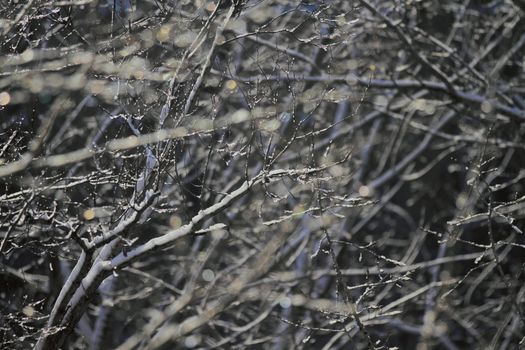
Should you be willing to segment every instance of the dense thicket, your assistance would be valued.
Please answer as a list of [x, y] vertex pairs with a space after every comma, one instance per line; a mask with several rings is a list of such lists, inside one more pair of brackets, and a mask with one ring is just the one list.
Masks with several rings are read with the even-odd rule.
[[389, 0], [286, 1], [123, 0], [0, 1], [0, 347], [8, 349], [179, 349], [518, 349], [525, 341], [524, 293], [525, 134], [525, 7], [522, 1], [447, 0], [435, 1]]

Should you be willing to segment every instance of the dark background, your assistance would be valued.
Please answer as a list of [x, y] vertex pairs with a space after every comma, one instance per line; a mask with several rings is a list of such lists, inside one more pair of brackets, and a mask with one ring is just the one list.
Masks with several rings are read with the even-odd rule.
[[[522, 1], [443, 0], [431, 1], [224, 1], [217, 5], [210, 1], [0, 1], [0, 348], [26, 350], [45, 338], [47, 348], [82, 349], [144, 348], [251, 349], [518, 349], [524, 341], [524, 267], [525, 89], [524, 80], [525, 9]], [[109, 258], [124, 256], [154, 239], [192, 222], [196, 222], [190, 233], [107, 273], [93, 284], [86, 284], [104, 244], [88, 250], [85, 245], [119, 228]], [[261, 180], [242, 196], [198, 220], [199, 212], [220, 202], [249, 179]], [[156, 342], [168, 326], [188, 325], [186, 333], [171, 332], [168, 341]], [[128, 148], [114, 142], [132, 136], [150, 140]], [[85, 291], [70, 319], [67, 312], [74, 291]], [[72, 272], [84, 249], [87, 257], [78, 276]], [[231, 287], [239, 276], [250, 277], [240, 290], [233, 292]], [[57, 299], [61, 290], [71, 290], [62, 303]], [[272, 177], [271, 170], [287, 170], [286, 175]], [[59, 305], [56, 319], [49, 318], [54, 305]], [[292, 171], [320, 169], [301, 176]], [[68, 276], [76, 276], [74, 285], [67, 287]], [[161, 134], [176, 129], [178, 137]], [[274, 249], [282, 234], [286, 239]]]

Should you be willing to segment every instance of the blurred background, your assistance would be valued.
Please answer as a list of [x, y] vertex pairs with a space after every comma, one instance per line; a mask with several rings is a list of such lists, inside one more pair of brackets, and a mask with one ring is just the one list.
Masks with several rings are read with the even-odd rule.
[[[198, 349], [518, 349], [524, 341], [524, 270], [525, 142], [524, 6], [522, 1], [444, 0], [438, 2], [407, 0], [304, 1], [270, 0], [230, 1], [121, 0], [1, 1], [0, 11], [0, 348], [12, 349], [42, 348], [89, 349], [193, 348]], [[187, 224], [190, 232], [152, 249], [152, 243]], [[247, 180], [255, 184], [235, 200], [225, 202]], [[111, 271], [97, 271], [101, 259], [115, 263]], [[141, 249], [148, 250], [124, 265], [118, 262]], [[231, 288], [240, 277], [239, 291]]]

